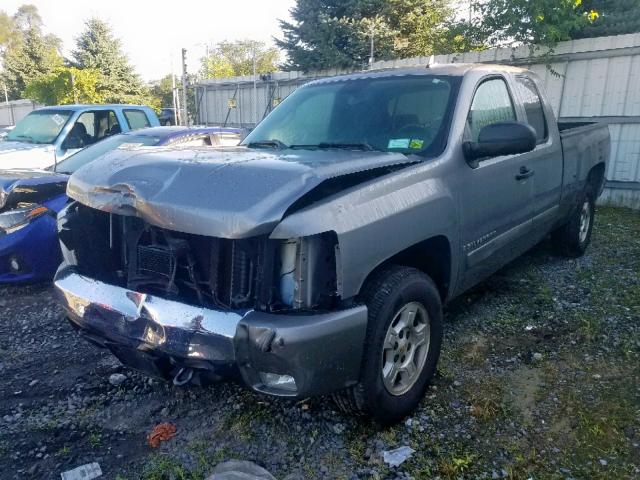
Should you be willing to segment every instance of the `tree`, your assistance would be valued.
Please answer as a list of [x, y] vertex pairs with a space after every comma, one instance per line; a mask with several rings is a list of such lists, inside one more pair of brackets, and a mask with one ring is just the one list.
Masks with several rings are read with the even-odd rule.
[[76, 48], [72, 54], [75, 61], [75, 66], [80, 69], [93, 69], [102, 73], [98, 81], [97, 90], [103, 96], [105, 101], [111, 103], [146, 103], [149, 99], [149, 93], [129, 63], [126, 55], [122, 52], [120, 40], [114, 37], [108, 24], [97, 18], [91, 18], [85, 24], [85, 30], [76, 40]]
[[476, 4], [476, 8], [479, 13], [478, 29], [482, 29], [490, 44], [501, 46], [508, 45], [518, 42], [533, 45], [541, 45], [553, 48], [558, 42], [571, 39], [571, 33], [580, 30], [598, 18], [598, 13], [581, 0], [484, 0]]
[[1, 78], [6, 84], [9, 95], [12, 99], [20, 98], [22, 93], [27, 85], [41, 76], [46, 75], [61, 67], [63, 62], [62, 58], [58, 51], [59, 42], [57, 38], [43, 35], [38, 28], [32, 27], [22, 34], [21, 38], [19, 39], [7, 49], [3, 56], [4, 70]]
[[[283, 35], [283, 40], [276, 40], [277, 45], [288, 53], [288, 60], [284, 68], [304, 71], [334, 68], [351, 68], [357, 66], [364, 66], [369, 56], [370, 44], [368, 39], [362, 34], [363, 30], [361, 21], [365, 18], [374, 18], [382, 13], [385, 3], [381, 0], [354, 0], [342, 1], [320, 0], [298, 0], [290, 12], [293, 22], [280, 20], [280, 25]], [[388, 46], [378, 46], [379, 56], [388, 57]]]
[[585, 9], [591, 11], [597, 12], [598, 16], [591, 22], [584, 24], [570, 33], [572, 38], [585, 38], [601, 36], [617, 35], [631, 33], [640, 32], [640, 0], [584, 0]]
[[22, 31], [26, 31], [34, 28], [40, 30], [43, 24], [42, 19], [36, 6], [32, 4], [23, 4], [18, 9], [13, 18], [16, 26]]
[[161, 108], [173, 108], [173, 86], [172, 75], [168, 74], [161, 79], [153, 82], [151, 82], [150, 90], [151, 96], [155, 99], [155, 103]]
[[254, 60], [257, 74], [268, 73], [277, 70], [277, 65], [279, 54], [277, 48], [267, 48], [264, 42], [249, 40], [241, 40], [232, 42], [224, 41], [216, 45], [207, 56], [201, 59], [201, 75], [205, 78], [215, 78], [237, 76], [252, 75], [254, 70]]
[[46, 105], [52, 105], [78, 103], [101, 103], [103, 98], [97, 87], [101, 76], [100, 72], [94, 69], [78, 69], [74, 67], [60, 67], [53, 72], [39, 77], [29, 83], [25, 88], [24, 95], [31, 99]]
[[14, 20], [4, 11], [0, 11], [0, 54], [4, 52], [6, 48], [8, 48], [11, 43], [15, 42], [18, 33], [15, 24]]
[[384, 59], [431, 54], [449, 51], [450, 36], [447, 25], [453, 13], [448, 0], [350, 0], [346, 1], [324, 0], [297, 0], [296, 6], [290, 11], [294, 22], [279, 21], [284, 38], [276, 43], [288, 53], [288, 62], [284, 68], [308, 71], [332, 68], [353, 68], [363, 67], [369, 59], [371, 51], [371, 39], [373, 35], [375, 59]]
[[389, 0], [386, 11], [390, 26], [397, 32], [397, 37], [403, 40], [400, 47], [396, 47], [396, 55], [403, 58], [417, 56], [426, 56], [438, 53], [447, 53], [451, 50], [447, 21], [453, 15], [453, 11], [448, 1], [436, 0]]

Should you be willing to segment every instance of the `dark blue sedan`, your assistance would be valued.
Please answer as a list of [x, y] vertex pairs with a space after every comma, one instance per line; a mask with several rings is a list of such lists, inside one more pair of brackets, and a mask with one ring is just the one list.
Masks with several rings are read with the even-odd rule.
[[59, 163], [49, 171], [18, 170], [0, 171], [0, 284], [51, 280], [60, 262], [60, 251], [57, 238], [56, 215], [69, 200], [65, 194], [68, 177], [79, 168], [111, 150], [128, 147], [181, 145], [188, 146], [225, 146], [236, 145], [241, 139], [241, 131], [237, 129], [214, 127], [154, 127], [111, 136], [77, 153]]

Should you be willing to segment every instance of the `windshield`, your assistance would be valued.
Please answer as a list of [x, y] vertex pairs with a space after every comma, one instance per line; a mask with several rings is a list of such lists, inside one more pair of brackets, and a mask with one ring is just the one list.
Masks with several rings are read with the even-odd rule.
[[66, 110], [39, 110], [30, 113], [20, 121], [17, 124], [14, 129], [10, 131], [6, 138], [7, 141], [15, 141], [40, 144], [52, 144], [55, 140], [73, 113], [72, 111]]
[[133, 147], [144, 146], [155, 146], [160, 142], [160, 138], [155, 136], [141, 135], [122, 134], [109, 137], [74, 154], [57, 164], [55, 171], [57, 172], [71, 174], [81, 167], [89, 163], [98, 157], [108, 152], [116, 149], [122, 146], [124, 147], [129, 146]]
[[460, 81], [460, 77], [415, 75], [405, 75], [328, 81], [301, 87], [286, 99], [249, 134], [242, 144], [249, 147], [262, 148], [340, 148], [369, 149], [407, 153], [438, 154], [444, 149], [455, 97]]

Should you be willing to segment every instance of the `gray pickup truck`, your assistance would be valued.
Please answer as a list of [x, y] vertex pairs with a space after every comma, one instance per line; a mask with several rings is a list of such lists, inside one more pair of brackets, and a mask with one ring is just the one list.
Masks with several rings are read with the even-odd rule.
[[310, 82], [290, 95], [237, 147], [217, 149], [121, 150], [81, 168], [69, 180], [68, 193], [74, 200], [59, 216], [59, 232], [64, 258], [54, 284], [71, 322], [90, 340], [110, 350], [126, 365], [182, 384], [240, 376], [246, 385], [258, 392], [294, 398], [331, 393], [342, 410], [368, 414], [383, 424], [397, 421], [416, 407], [436, 369], [443, 332], [442, 304], [468, 289], [551, 234], [562, 254], [581, 256], [590, 242], [596, 197], [601, 193], [610, 144], [607, 126], [594, 124], [558, 124], [535, 75], [526, 70], [492, 65], [453, 65], [354, 74]]

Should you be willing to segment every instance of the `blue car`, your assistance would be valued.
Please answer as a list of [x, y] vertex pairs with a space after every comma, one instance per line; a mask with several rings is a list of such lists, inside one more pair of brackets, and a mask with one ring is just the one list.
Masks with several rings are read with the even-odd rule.
[[48, 171], [18, 170], [0, 171], [0, 284], [51, 280], [60, 262], [60, 249], [57, 237], [56, 216], [68, 201], [66, 194], [66, 186], [69, 176], [79, 168], [100, 156], [118, 148], [179, 145], [184, 146], [225, 146], [236, 145], [240, 142], [242, 133], [239, 129], [212, 127], [193, 128], [185, 127], [153, 127], [111, 136], [67, 158]]

